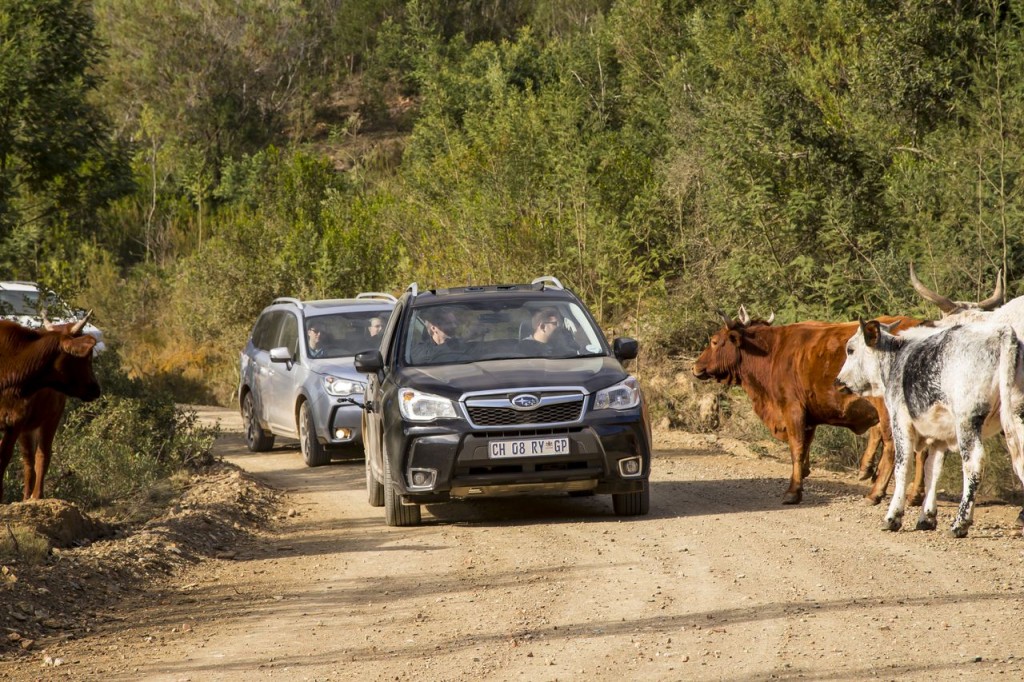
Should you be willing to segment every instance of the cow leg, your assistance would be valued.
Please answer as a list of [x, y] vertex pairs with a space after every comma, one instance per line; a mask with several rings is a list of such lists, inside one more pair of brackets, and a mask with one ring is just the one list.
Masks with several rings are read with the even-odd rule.
[[926, 485], [925, 478], [927, 471], [929, 456], [927, 447], [922, 447], [915, 452], [915, 468], [914, 485], [912, 493], [908, 498], [907, 505], [914, 506], [922, 505], [925, 498], [926, 490], [925, 492]]
[[52, 451], [52, 433], [49, 440], [41, 428], [23, 434], [19, 441], [21, 446], [25, 470], [25, 478], [24, 499], [41, 499], [43, 495], [44, 480], [50, 462]]
[[809, 450], [817, 427], [804, 427], [803, 417], [796, 417], [787, 426], [787, 431], [790, 435], [788, 444], [790, 448], [792, 467], [790, 485], [783, 499], [783, 504], [799, 504], [802, 499], [802, 481], [805, 475], [805, 471], [809, 473]]
[[892, 429], [892, 437], [894, 448], [894, 473], [895, 481], [894, 488], [882, 530], [897, 531], [901, 528], [905, 505], [906, 473], [909, 453], [912, 449], [911, 444], [909, 415], [901, 415], [893, 420]]
[[921, 512], [917, 523], [916, 530], [935, 530], [937, 526], [937, 482], [940, 475], [945, 453], [944, 448], [935, 447], [929, 455], [927, 447], [918, 451], [917, 457], [923, 461], [918, 464], [919, 468], [924, 468], [924, 484], [926, 489], [921, 506]]
[[894, 461], [894, 448], [891, 421], [887, 410], [879, 409], [879, 422], [876, 427], [872, 427], [872, 431], [876, 432], [882, 445], [881, 454], [876, 468], [874, 484], [864, 499], [865, 504], [875, 505], [879, 504], [885, 496], [886, 490], [893, 475]]
[[980, 482], [981, 465], [984, 455], [984, 450], [980, 433], [968, 427], [961, 426], [957, 428], [962, 460], [963, 478], [963, 485], [962, 498], [950, 531], [951, 536], [959, 538], [966, 537], [969, 529], [973, 522], [973, 515], [976, 492]]
[[35, 430], [22, 432], [18, 440], [21, 452], [23, 463], [23, 500], [31, 499], [36, 482], [36, 466], [37, 448], [35, 434]]
[[2, 503], [3, 486], [2, 485], [4, 475], [12, 457], [14, 448], [17, 438], [17, 433], [12, 429], [9, 428], [4, 431], [4, 435], [0, 443], [0, 503]]
[[860, 481], [867, 480], [872, 478], [875, 469], [874, 464], [875, 455], [879, 445], [882, 443], [882, 435], [880, 427], [877, 425], [872, 427], [868, 431], [868, 440], [860, 461], [858, 477]]

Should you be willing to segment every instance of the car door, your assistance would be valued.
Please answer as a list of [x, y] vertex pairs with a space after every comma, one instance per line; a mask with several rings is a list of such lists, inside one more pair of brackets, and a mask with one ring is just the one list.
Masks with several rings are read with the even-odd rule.
[[382, 334], [380, 350], [384, 360], [384, 370], [379, 373], [367, 375], [366, 404], [364, 410], [364, 449], [367, 460], [377, 480], [383, 481], [383, 475], [381, 455], [382, 451], [382, 441], [381, 412], [383, 405], [382, 376], [388, 375], [392, 366], [397, 324], [402, 316], [402, 306], [394, 309]]
[[252, 348], [247, 365], [242, 371], [251, 388], [254, 402], [254, 413], [262, 425], [269, 426], [269, 406], [267, 398], [272, 389], [270, 378], [275, 369], [272, 365], [269, 351], [277, 341], [280, 333], [280, 325], [283, 313], [279, 311], [270, 311], [261, 316], [254, 327], [252, 338]]
[[296, 435], [297, 431], [294, 410], [296, 393], [304, 377], [305, 368], [298, 364], [299, 324], [297, 317], [289, 311], [283, 311], [279, 328], [279, 334], [272, 348], [284, 347], [288, 349], [290, 362], [271, 362], [265, 397], [268, 413], [268, 420], [274, 433]]

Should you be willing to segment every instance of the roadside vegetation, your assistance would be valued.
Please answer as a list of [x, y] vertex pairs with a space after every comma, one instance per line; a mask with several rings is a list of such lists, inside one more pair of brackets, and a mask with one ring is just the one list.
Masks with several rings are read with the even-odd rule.
[[[0, 277], [38, 281], [91, 309], [115, 350], [110, 371], [124, 379], [105, 401], [70, 412], [52, 478], [55, 495], [86, 495], [85, 462], [117, 461], [126, 479], [148, 481], [132, 464], [132, 453], [147, 452], [163, 468], [193, 462], [204, 438], [173, 403], [232, 402], [240, 347], [258, 311], [276, 296], [329, 297], [369, 290], [400, 292], [410, 281], [425, 286], [521, 281], [551, 273], [582, 295], [608, 331], [642, 341], [636, 368], [646, 382], [656, 421], [691, 430], [727, 430], [765, 438], [739, 393], [690, 383], [685, 371], [717, 322], [713, 309], [775, 315], [779, 323], [888, 314], [938, 315], [909, 287], [907, 264], [933, 289], [964, 299], [986, 299], [1001, 268], [1011, 297], [1024, 293], [1024, 235], [1020, 178], [1024, 177], [1024, 51], [1021, 3], [991, 0], [958, 3], [659, 0], [519, 0], [514, 2], [343, 0], [0, 0]], [[839, 433], [819, 440], [815, 458], [853, 468], [860, 440]], [[123, 453], [102, 437], [105, 428], [130, 434]], [[991, 483], [1008, 496], [1012, 480], [1006, 468]], [[84, 449], [80, 467], [69, 466], [76, 442]]]

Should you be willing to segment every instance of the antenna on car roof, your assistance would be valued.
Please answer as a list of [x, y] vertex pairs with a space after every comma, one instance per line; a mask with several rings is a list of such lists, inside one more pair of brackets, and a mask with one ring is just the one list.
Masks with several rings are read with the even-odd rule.
[[564, 290], [564, 286], [562, 284], [555, 276], [545, 275], [532, 280], [531, 285], [541, 284], [541, 290], [545, 289], [547, 284], [554, 288]]

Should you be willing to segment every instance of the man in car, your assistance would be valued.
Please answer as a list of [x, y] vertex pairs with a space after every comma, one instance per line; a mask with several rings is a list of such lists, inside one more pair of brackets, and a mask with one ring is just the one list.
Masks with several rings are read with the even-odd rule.
[[454, 312], [448, 309], [441, 308], [437, 310], [427, 310], [422, 315], [428, 338], [412, 348], [411, 358], [414, 364], [438, 364], [460, 359], [465, 354], [465, 343], [456, 336], [458, 327], [458, 319]]

